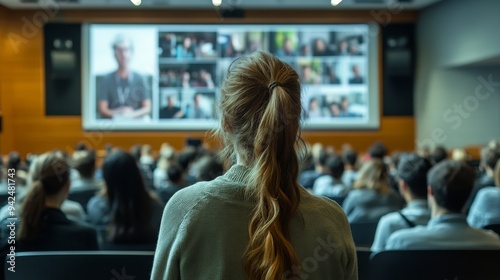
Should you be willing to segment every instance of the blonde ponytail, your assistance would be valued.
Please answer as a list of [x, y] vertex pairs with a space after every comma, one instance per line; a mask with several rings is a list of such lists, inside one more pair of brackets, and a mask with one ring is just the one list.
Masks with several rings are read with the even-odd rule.
[[221, 117], [228, 133], [221, 133], [226, 142], [234, 145], [226, 145], [227, 155], [234, 156], [234, 146], [238, 149], [238, 153], [251, 169], [248, 180], [247, 193], [256, 203], [249, 226], [249, 243], [243, 256], [244, 268], [248, 279], [254, 280], [271, 279], [281, 279], [284, 273], [298, 263], [298, 258], [291, 242], [289, 226], [293, 214], [297, 211], [300, 200], [300, 186], [297, 180], [299, 171], [298, 144], [303, 144], [299, 136], [301, 107], [299, 78], [292, 67], [268, 53], [258, 52], [251, 56], [242, 58], [230, 67], [227, 78], [221, 91]]

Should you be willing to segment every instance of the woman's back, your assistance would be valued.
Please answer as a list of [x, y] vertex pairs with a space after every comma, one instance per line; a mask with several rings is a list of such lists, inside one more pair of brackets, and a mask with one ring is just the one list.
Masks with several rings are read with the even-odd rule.
[[[248, 226], [255, 203], [245, 196], [246, 178], [250, 169], [241, 165], [235, 165], [224, 175], [210, 182], [202, 182], [182, 190], [174, 195], [165, 210], [155, 262], [151, 279], [246, 279], [242, 258], [249, 241]], [[300, 272], [297, 267], [293, 267], [283, 275], [283, 279], [293, 279], [293, 273], [307, 275], [309, 279], [357, 279], [357, 268], [355, 247], [351, 235], [349, 226], [341, 208], [330, 200], [310, 195], [307, 191], [301, 190], [301, 200], [297, 211], [291, 219], [289, 228], [292, 242], [302, 268]], [[177, 214], [169, 216], [170, 212]]]

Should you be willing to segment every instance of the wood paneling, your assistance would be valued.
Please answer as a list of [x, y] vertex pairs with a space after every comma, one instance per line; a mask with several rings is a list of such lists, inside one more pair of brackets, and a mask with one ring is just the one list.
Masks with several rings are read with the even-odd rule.
[[[40, 16], [40, 11], [24, 10], [8, 10], [0, 6], [0, 109], [4, 116], [4, 131], [0, 136], [0, 153], [4, 154], [11, 150], [16, 150], [23, 154], [30, 152], [40, 153], [54, 148], [58, 148], [70, 151], [78, 141], [85, 141], [96, 149], [102, 149], [108, 142], [126, 149], [137, 143], [149, 143], [156, 149], [164, 142], [169, 142], [176, 148], [182, 148], [186, 137], [206, 137], [206, 132], [86, 132], [82, 130], [81, 117], [48, 117], [44, 115], [43, 44], [42, 28], [37, 26]], [[342, 11], [310, 10], [282, 11], [248, 10], [244, 19], [221, 19], [215, 10], [189, 11], [165, 10], [139, 10], [73, 10], [57, 11], [50, 21], [66, 22], [190, 23], [345, 23], [355, 23], [372, 22], [376, 19], [372, 11]], [[304, 132], [302, 137], [311, 142], [320, 142], [338, 147], [344, 143], [350, 143], [357, 149], [364, 150], [375, 141], [384, 141], [392, 150], [410, 150], [414, 148], [415, 128], [414, 117], [382, 117], [380, 130], [362, 131]], [[416, 22], [417, 12], [406, 11], [391, 15], [384, 24], [394, 22]], [[15, 49], [7, 34], [17, 34], [23, 39]]]

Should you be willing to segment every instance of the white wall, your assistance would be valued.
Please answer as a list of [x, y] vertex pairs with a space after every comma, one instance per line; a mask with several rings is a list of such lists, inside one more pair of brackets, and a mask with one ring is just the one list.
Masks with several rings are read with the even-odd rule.
[[[449, 148], [473, 145], [482, 145], [493, 139], [500, 139], [500, 66], [478, 67], [470, 67], [465, 65], [500, 55], [500, 16], [496, 15], [500, 10], [500, 1], [496, 0], [447, 0], [422, 12], [417, 28], [417, 64], [415, 94], [415, 103], [417, 147], [424, 144], [430, 145], [441, 144]], [[494, 82], [488, 84], [488, 79]]]

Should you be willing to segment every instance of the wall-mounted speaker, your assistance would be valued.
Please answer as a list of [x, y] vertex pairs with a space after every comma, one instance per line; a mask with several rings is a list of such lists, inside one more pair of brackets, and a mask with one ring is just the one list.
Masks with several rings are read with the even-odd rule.
[[44, 28], [45, 88], [45, 114], [49, 116], [74, 115], [81, 115], [81, 24], [47, 23]]
[[382, 52], [383, 74], [383, 116], [413, 116], [414, 92], [415, 58], [415, 24], [390, 24], [382, 28], [382, 35], [383, 45]]

